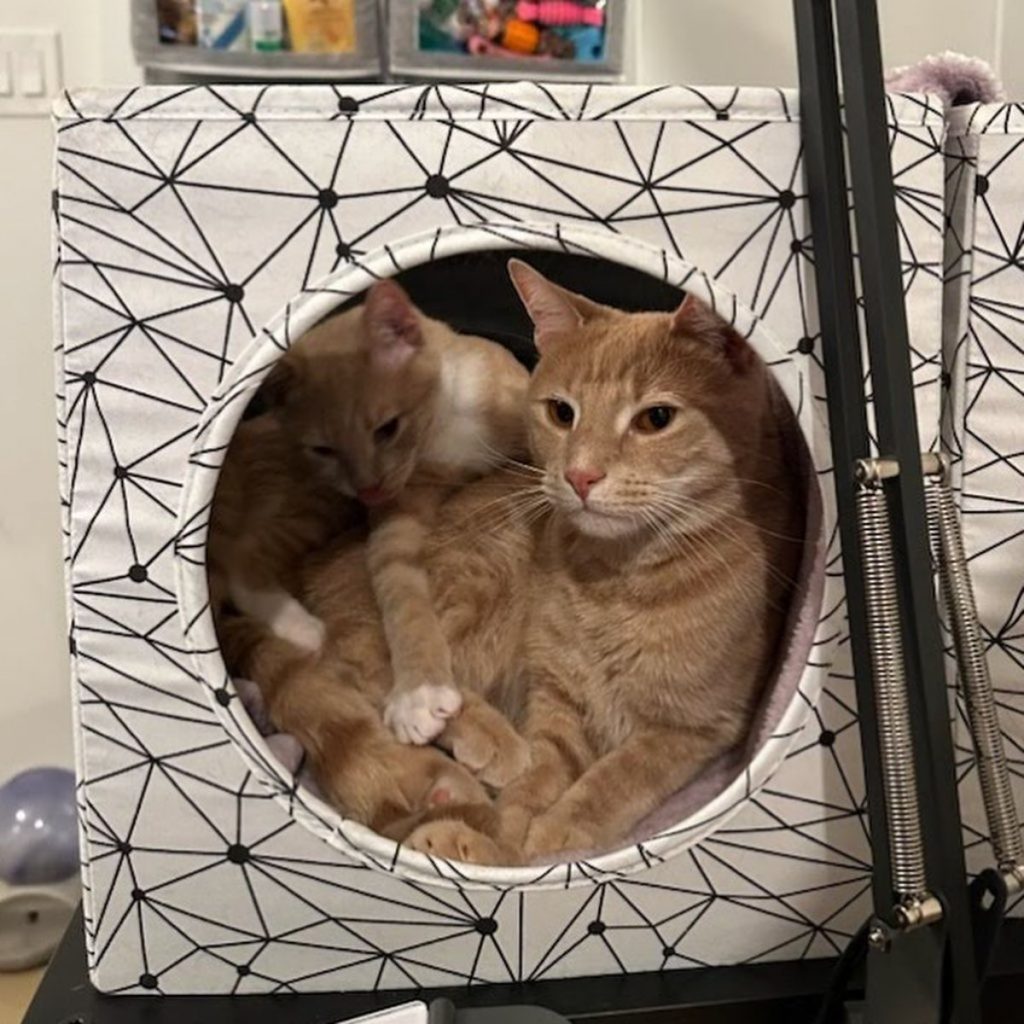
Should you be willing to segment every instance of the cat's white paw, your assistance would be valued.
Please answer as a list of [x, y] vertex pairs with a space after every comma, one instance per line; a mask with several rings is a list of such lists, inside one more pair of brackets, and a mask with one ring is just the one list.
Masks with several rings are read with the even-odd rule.
[[449, 685], [423, 684], [410, 689], [392, 691], [384, 710], [384, 722], [401, 742], [418, 745], [427, 744], [441, 734], [450, 719], [459, 713], [462, 705], [462, 698], [457, 688]]
[[321, 620], [310, 613], [298, 602], [290, 601], [277, 610], [270, 624], [271, 628], [275, 635], [306, 651], [317, 652], [322, 648], [325, 635], [325, 628]]

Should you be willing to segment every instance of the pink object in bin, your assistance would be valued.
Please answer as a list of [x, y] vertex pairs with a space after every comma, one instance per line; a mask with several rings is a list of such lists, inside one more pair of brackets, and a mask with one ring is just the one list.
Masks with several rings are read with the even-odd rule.
[[517, 17], [524, 21], [533, 21], [548, 25], [561, 25], [565, 26], [584, 25], [598, 27], [604, 24], [604, 13], [603, 9], [565, 0], [520, 0], [515, 9]]

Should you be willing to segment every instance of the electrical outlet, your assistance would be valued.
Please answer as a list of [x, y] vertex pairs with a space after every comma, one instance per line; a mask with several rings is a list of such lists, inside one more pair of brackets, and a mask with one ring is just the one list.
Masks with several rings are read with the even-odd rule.
[[17, 30], [0, 28], [0, 117], [48, 115], [53, 99], [62, 87], [60, 57], [59, 33], [54, 30]]

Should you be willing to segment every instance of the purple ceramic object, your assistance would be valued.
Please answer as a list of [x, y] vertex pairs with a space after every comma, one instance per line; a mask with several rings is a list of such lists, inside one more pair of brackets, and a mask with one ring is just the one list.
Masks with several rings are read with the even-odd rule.
[[47, 767], [27, 770], [8, 780], [0, 789], [0, 879], [12, 886], [36, 886], [61, 882], [76, 873], [79, 867], [78, 830], [74, 775], [65, 769]]

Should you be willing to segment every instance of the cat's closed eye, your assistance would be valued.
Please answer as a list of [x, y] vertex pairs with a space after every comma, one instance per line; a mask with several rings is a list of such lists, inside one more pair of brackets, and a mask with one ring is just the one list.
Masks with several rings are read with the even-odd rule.
[[676, 411], [672, 406], [654, 406], [644, 410], [633, 419], [633, 426], [639, 433], [657, 433], [667, 428], [675, 417]]
[[376, 442], [381, 443], [385, 442], [393, 438], [397, 433], [399, 425], [399, 417], [396, 416], [385, 422], [376, 428], [374, 432], [374, 438]]
[[337, 452], [333, 447], [325, 445], [307, 445], [307, 451], [316, 457], [324, 459], [336, 457]]

